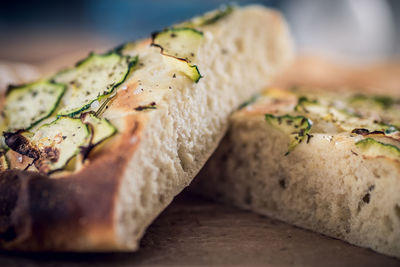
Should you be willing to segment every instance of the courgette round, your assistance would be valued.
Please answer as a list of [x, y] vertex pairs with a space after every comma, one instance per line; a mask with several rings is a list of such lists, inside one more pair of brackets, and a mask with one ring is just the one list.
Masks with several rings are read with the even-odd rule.
[[90, 108], [93, 102], [98, 101], [103, 97], [112, 93], [114, 89], [123, 83], [133, 67], [137, 62], [137, 57], [122, 56], [114, 51], [102, 55], [91, 53], [85, 60], [78, 62], [74, 68], [62, 72], [56, 75], [53, 79], [57, 82], [67, 84], [67, 89], [65, 95], [62, 99], [60, 108], [57, 113], [60, 117], [65, 115], [73, 117], [81, 112]]
[[190, 63], [196, 59], [196, 56], [203, 39], [203, 33], [195, 29], [194, 28], [183, 28], [170, 28], [159, 32], [153, 33], [151, 45], [161, 49], [161, 54], [164, 55], [167, 63], [173, 65], [177, 71], [182, 72], [195, 82], [197, 83], [202, 77], [197, 66]]
[[71, 159], [80, 152], [82, 146], [84, 146], [88, 141], [89, 135], [90, 133], [88, 127], [81, 120], [68, 117], [60, 117], [52, 122], [41, 126], [33, 133], [26, 131], [19, 131], [15, 133], [6, 133], [5, 136], [7, 145], [16, 152], [34, 159], [34, 164], [39, 172], [49, 174], [62, 169], [68, 162]]
[[50, 116], [57, 107], [65, 91], [66, 87], [64, 84], [55, 83], [47, 81], [40, 81], [34, 83], [26, 84], [21, 86], [13, 87], [7, 92], [4, 113], [6, 121], [8, 125], [8, 130], [13, 131], [23, 129], [28, 130]]
[[310, 131], [312, 127], [312, 121], [307, 118], [303, 116], [292, 116], [287, 114], [282, 116], [277, 116], [270, 114], [265, 114], [265, 118], [268, 123], [272, 126], [278, 129], [289, 136], [289, 145], [288, 150], [285, 155], [287, 155], [299, 144], [307, 137], [307, 139], [310, 138]]

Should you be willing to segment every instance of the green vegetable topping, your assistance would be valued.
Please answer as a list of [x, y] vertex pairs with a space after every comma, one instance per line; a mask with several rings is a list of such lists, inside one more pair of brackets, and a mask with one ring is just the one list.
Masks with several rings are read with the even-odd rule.
[[10, 148], [19, 153], [34, 159], [34, 166], [42, 173], [50, 174], [61, 169], [67, 164], [69, 160], [80, 152], [80, 147], [86, 144], [89, 136], [89, 128], [79, 119], [75, 119], [67, 117], [61, 117], [56, 120], [48, 124], [45, 124], [40, 127], [33, 133], [25, 131], [19, 131], [15, 133], [5, 133], [6, 143]]
[[308, 141], [310, 137], [310, 132], [312, 125], [312, 121], [303, 116], [293, 116], [289, 115], [279, 116], [275, 116], [271, 114], [265, 114], [266, 121], [271, 125], [289, 136], [290, 140], [288, 150], [285, 155], [287, 155], [299, 144], [300, 144], [306, 137]]
[[94, 113], [90, 112], [89, 112], [81, 114], [81, 119], [83, 123], [89, 125], [90, 133], [91, 131], [90, 143], [94, 146], [100, 143], [110, 137], [114, 135], [117, 131], [117, 130], [107, 119], [97, 118]]
[[166, 29], [160, 32], [153, 33], [152, 38], [152, 46], [159, 47], [161, 50], [161, 54], [165, 56], [165, 60], [179, 71], [183, 73], [197, 83], [202, 77], [197, 66], [190, 63], [195, 59], [195, 58], [203, 39], [203, 33], [191, 28], [169, 28], [171, 29]]
[[46, 81], [40, 81], [16, 87], [12, 87], [7, 93], [4, 111], [5, 117], [8, 124], [8, 129], [12, 131], [22, 129], [29, 129], [50, 116], [58, 105], [65, 91], [65, 85]]
[[385, 157], [396, 160], [400, 161], [400, 149], [396, 146], [393, 145], [380, 142], [372, 138], [366, 138], [356, 142], [357, 149], [358, 147], [364, 156], [375, 158], [378, 157]]
[[96, 101], [100, 101], [108, 95], [112, 93], [119, 85], [123, 83], [133, 67], [137, 62], [137, 57], [132, 58], [128, 56], [122, 56], [115, 52], [112, 52], [102, 55], [91, 53], [88, 58], [78, 63], [76, 67], [62, 72], [55, 76], [54, 79], [57, 82], [67, 84], [67, 90], [61, 102], [61, 107], [57, 115], [67, 115], [72, 117], [91, 107], [92, 103]]

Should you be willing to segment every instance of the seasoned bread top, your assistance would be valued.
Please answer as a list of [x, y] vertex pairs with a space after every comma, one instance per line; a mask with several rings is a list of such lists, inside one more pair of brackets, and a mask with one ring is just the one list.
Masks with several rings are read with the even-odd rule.
[[350, 91], [338, 93], [320, 90], [311, 90], [306, 87], [296, 87], [289, 90], [271, 88], [256, 96], [242, 106], [232, 117], [233, 121], [247, 120], [252, 117], [263, 117], [266, 124], [278, 129], [289, 136], [287, 155], [300, 143], [307, 143], [317, 135], [322, 135], [336, 142], [348, 142], [355, 149], [354, 153], [359, 153], [369, 158], [381, 157], [400, 164], [400, 99], [384, 95], [368, 95]]
[[3, 133], [1, 147], [2, 170], [17, 169], [37, 172], [54, 177], [63, 177], [80, 171], [98, 158], [109, 158], [113, 151], [119, 151], [122, 143], [130, 150], [140, 138], [140, 130], [143, 126], [157, 110], [165, 108], [166, 103], [162, 101], [168, 94], [199, 82], [203, 75], [198, 55], [201, 51], [200, 47], [206, 46], [212, 39], [212, 30], [204, 34], [202, 30], [212, 27], [234, 12], [234, 7], [226, 7], [155, 33], [148, 39], [125, 44], [105, 54], [91, 54], [71, 68], [62, 71], [50, 77], [28, 84], [8, 87], [7, 91], [2, 97], [2, 110], [1, 129]]
[[244, 100], [267, 85], [271, 77], [291, 60], [293, 54], [292, 45], [286, 25], [278, 12], [257, 6], [243, 8], [225, 8], [176, 25], [153, 34], [151, 38], [126, 44], [104, 54], [92, 54], [74, 67], [34, 83], [10, 88], [3, 97], [4, 131], [3, 153], [0, 158], [4, 171], [0, 172], [0, 188], [4, 198], [0, 203], [0, 246], [8, 249], [88, 251], [113, 250], [135, 250], [138, 246], [138, 241], [150, 223], [192, 179], [215, 149], [227, 128], [229, 114]]

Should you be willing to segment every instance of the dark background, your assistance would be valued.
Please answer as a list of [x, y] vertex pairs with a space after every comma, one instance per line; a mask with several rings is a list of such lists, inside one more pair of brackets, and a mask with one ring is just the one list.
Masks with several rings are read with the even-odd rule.
[[[230, 2], [221, 0], [199, 0], [195, 1], [173, 0], [168, 1], [156, 0], [141, 0], [137, 1], [121, 0], [79, 0], [60, 1], [10, 0], [0, 2], [0, 59], [33, 62], [41, 61], [80, 50], [102, 49], [141, 37], [145, 37], [151, 32]], [[295, 0], [291, 1], [265, 0], [256, 1], [242, 0], [235, 2], [241, 5], [256, 3], [279, 9], [284, 13], [290, 24], [300, 51], [310, 51], [348, 60], [361, 62], [391, 59], [400, 53], [400, 0]], [[28, 48], [30, 53], [24, 53]]]

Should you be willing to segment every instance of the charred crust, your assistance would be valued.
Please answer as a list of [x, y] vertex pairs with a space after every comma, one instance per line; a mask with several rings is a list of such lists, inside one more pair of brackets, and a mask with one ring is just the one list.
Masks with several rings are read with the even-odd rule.
[[5, 141], [6, 145], [13, 150], [21, 154], [29, 157], [34, 159], [38, 159], [40, 157], [40, 153], [37, 148], [32, 145], [27, 138], [22, 135], [22, 133], [26, 132], [24, 130], [20, 130], [14, 133], [4, 133]]
[[0, 240], [3, 240], [7, 242], [14, 240], [16, 237], [16, 230], [11, 221], [11, 216], [13, 211], [16, 206], [21, 185], [21, 181], [17, 175], [3, 175], [2, 179], [0, 179]]
[[[111, 168], [97, 164], [96, 168], [101, 170], [101, 177], [91, 174], [87, 171], [81, 174], [76, 174], [64, 179], [51, 179], [47, 176], [36, 173], [17, 170], [10, 170], [0, 173], [0, 247], [7, 248], [16, 248], [24, 250], [75, 250], [78, 243], [85, 239], [91, 243], [89, 231], [96, 232], [98, 228], [105, 233], [104, 237], [99, 234], [99, 239], [107, 239], [110, 245], [115, 244], [114, 235], [109, 235], [114, 230], [113, 219], [115, 200], [119, 184], [120, 173]], [[113, 160], [117, 167], [121, 167], [123, 160], [119, 163], [116, 156]]]
[[28, 168], [33, 165], [37, 168], [40, 173], [50, 173], [50, 164], [57, 162], [60, 156], [60, 151], [56, 148], [51, 146], [47, 146], [40, 150], [35, 147], [27, 138], [22, 135], [26, 131], [21, 130], [14, 133], [4, 133], [5, 141], [8, 147], [20, 154], [28, 157], [33, 159], [33, 162], [25, 168]]

